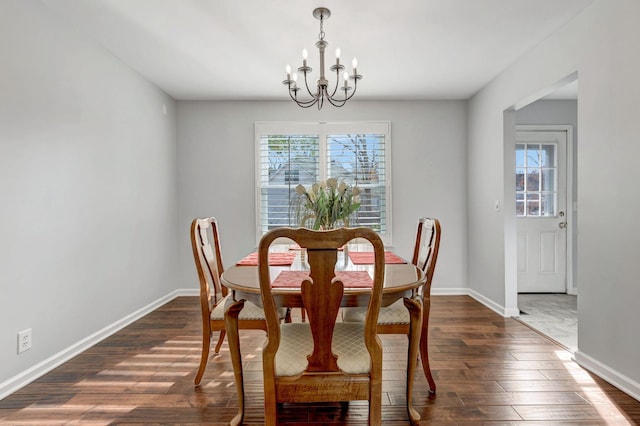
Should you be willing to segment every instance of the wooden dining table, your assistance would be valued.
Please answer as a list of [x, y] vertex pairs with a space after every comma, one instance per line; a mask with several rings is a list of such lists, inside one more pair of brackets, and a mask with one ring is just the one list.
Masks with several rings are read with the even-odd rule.
[[[417, 363], [420, 336], [422, 329], [422, 300], [415, 296], [416, 292], [425, 282], [426, 278], [423, 270], [389, 252], [385, 267], [385, 277], [382, 300], [382, 306], [389, 306], [402, 297], [411, 317], [409, 349], [407, 369], [407, 412], [413, 424], [421, 417], [412, 406], [412, 395], [414, 375]], [[225, 314], [225, 323], [239, 402], [239, 412], [229, 424], [234, 425], [241, 424], [244, 416], [244, 387], [242, 365], [238, 331], [238, 316], [246, 301], [262, 306], [256, 254], [252, 254], [225, 270], [221, 278], [222, 284], [232, 291], [233, 302], [228, 304]], [[294, 271], [298, 274], [309, 269], [306, 259], [305, 250], [284, 244], [271, 247], [273, 252], [270, 256], [270, 274], [276, 303], [280, 306], [292, 308], [303, 307], [300, 286], [286, 283], [281, 286], [273, 285], [281, 273], [289, 274]], [[336, 268], [338, 274], [341, 270], [348, 275], [353, 272], [363, 271], [373, 277], [373, 264], [365, 263], [354, 263], [351, 258], [356, 258], [355, 253], [360, 253], [363, 248], [360, 244], [348, 245], [339, 253]], [[341, 307], [356, 307], [367, 306], [371, 289], [360, 282], [355, 282], [351, 288], [347, 277], [344, 281], [344, 292]], [[429, 353], [420, 353], [424, 357]]]

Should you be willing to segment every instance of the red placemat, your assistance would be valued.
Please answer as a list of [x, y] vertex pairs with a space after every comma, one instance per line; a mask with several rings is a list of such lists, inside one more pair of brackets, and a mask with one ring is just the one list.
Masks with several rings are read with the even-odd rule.
[[[353, 264], [374, 264], [374, 252], [348, 252], [349, 256]], [[385, 254], [385, 264], [404, 264], [408, 262], [398, 256], [392, 252], [387, 251]]]
[[[373, 282], [367, 271], [336, 271], [336, 277], [343, 282], [345, 288], [372, 288]], [[272, 288], [276, 288], [299, 287], [304, 279], [308, 278], [309, 271], [282, 271], [272, 283]]]
[[[269, 264], [272, 266], [288, 266], [292, 264], [296, 256], [296, 253], [284, 253], [274, 252], [269, 254]], [[239, 266], [257, 266], [258, 262], [258, 251], [250, 254], [241, 260], [236, 264]]]

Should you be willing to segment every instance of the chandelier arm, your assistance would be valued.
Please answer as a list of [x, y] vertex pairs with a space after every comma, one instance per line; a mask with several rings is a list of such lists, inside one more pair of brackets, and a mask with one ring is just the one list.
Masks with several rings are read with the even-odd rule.
[[318, 97], [310, 93], [308, 94], [312, 97], [311, 98], [310, 100], [300, 100], [297, 98], [297, 94], [298, 88], [294, 89], [292, 89], [289, 85], [289, 92], [290, 98], [300, 106], [304, 108], [308, 108], [308, 107], [312, 106], [318, 102]]
[[336, 84], [332, 94], [331, 93], [331, 98], [335, 98], [334, 97], [337, 92], [340, 85], [340, 75], [339, 77], [340, 69], [336, 70]]
[[344, 99], [338, 99], [333, 96], [328, 96], [327, 94], [327, 99], [330, 104], [336, 107], [341, 107], [346, 103], [347, 99], [346, 98], [346, 94]]
[[307, 107], [303, 105], [306, 105], [311, 106], [317, 102], [317, 98], [312, 98], [312, 99], [308, 101], [300, 100], [297, 99], [297, 93], [296, 93], [298, 89], [292, 89], [289, 83], [289, 92], [290, 98], [300, 106]]
[[293, 100], [300, 105], [312, 105], [319, 101], [317, 100], [319, 99], [304, 100], [300, 100], [296, 98], [292, 97], [292, 101]]
[[309, 108], [315, 105], [318, 101], [316, 100], [311, 103], [307, 104], [302, 104], [297, 101], [296, 102], [298, 105], [299, 106], [303, 108]]
[[[354, 80], [354, 89], [351, 95], [347, 96], [347, 91], [345, 91], [344, 98], [342, 99], [337, 99], [333, 96], [331, 96], [331, 104], [335, 106], [340, 107], [342, 106], [349, 100], [353, 97], [356, 91], [356, 88], [357, 80]], [[334, 95], [337, 90], [338, 89], [334, 90]], [[344, 87], [340, 90], [344, 91]]]
[[318, 102], [317, 98], [312, 99], [308, 101], [299, 100], [293, 96], [290, 91], [290, 96], [293, 101], [296, 102], [299, 106], [304, 108], [308, 108], [314, 105]]
[[345, 105], [348, 99], [337, 99], [327, 98], [330, 104], [336, 107], [341, 107]]
[[317, 99], [318, 96], [317, 91], [315, 95], [313, 93], [310, 89], [308, 83], [307, 77], [307, 73], [305, 71], [304, 76], [305, 86], [308, 94], [312, 97], [312, 98]]
[[[320, 110], [324, 105], [325, 98], [328, 99], [329, 99], [326, 92], [326, 88], [322, 91], [319, 103], [318, 104], [318, 110]], [[330, 103], [330, 100], [329, 101]]]
[[[344, 100], [346, 101], [350, 100], [355, 94], [357, 90], [357, 79], [354, 79], [354, 85], [353, 92]], [[346, 96], [346, 94], [344, 95]]]
[[302, 100], [298, 100], [297, 97], [292, 96], [290, 92], [290, 96], [293, 101], [299, 106], [303, 108], [308, 108], [314, 105], [319, 101], [315, 98], [307, 101]]

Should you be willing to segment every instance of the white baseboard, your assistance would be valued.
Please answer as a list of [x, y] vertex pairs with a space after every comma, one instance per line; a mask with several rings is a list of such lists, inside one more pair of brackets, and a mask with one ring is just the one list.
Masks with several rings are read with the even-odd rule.
[[505, 317], [519, 316], [519, 309], [507, 309], [497, 304], [491, 300], [485, 297], [473, 290], [466, 288], [435, 288], [431, 287], [431, 296], [467, 295], [470, 296], [485, 306], [502, 316]]
[[574, 354], [574, 359], [579, 365], [595, 374], [617, 388], [634, 398], [640, 401], [640, 383], [637, 382], [593, 358], [578, 350]]
[[518, 309], [507, 309], [503, 306], [500, 305], [489, 299], [477, 292], [469, 288], [468, 292], [469, 296], [470, 296], [484, 305], [498, 314], [504, 317], [508, 317], [519, 316], [520, 313]]
[[436, 288], [432, 287], [430, 293], [431, 295], [440, 296], [465, 295], [469, 295], [469, 289], [465, 288]]
[[199, 295], [199, 289], [179, 289], [168, 294], [140, 309], [72, 345], [0, 384], [0, 400], [4, 398], [35, 380], [84, 351], [161, 306], [179, 296], [195, 296]]

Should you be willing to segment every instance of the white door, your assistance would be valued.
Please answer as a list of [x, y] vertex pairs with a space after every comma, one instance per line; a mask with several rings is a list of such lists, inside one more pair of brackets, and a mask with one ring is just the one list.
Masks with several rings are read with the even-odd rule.
[[516, 201], [518, 284], [518, 293], [534, 292], [539, 293], [565, 293], [567, 289], [567, 209], [566, 175], [567, 171], [567, 133], [563, 131], [539, 131], [518, 131], [516, 138]]

